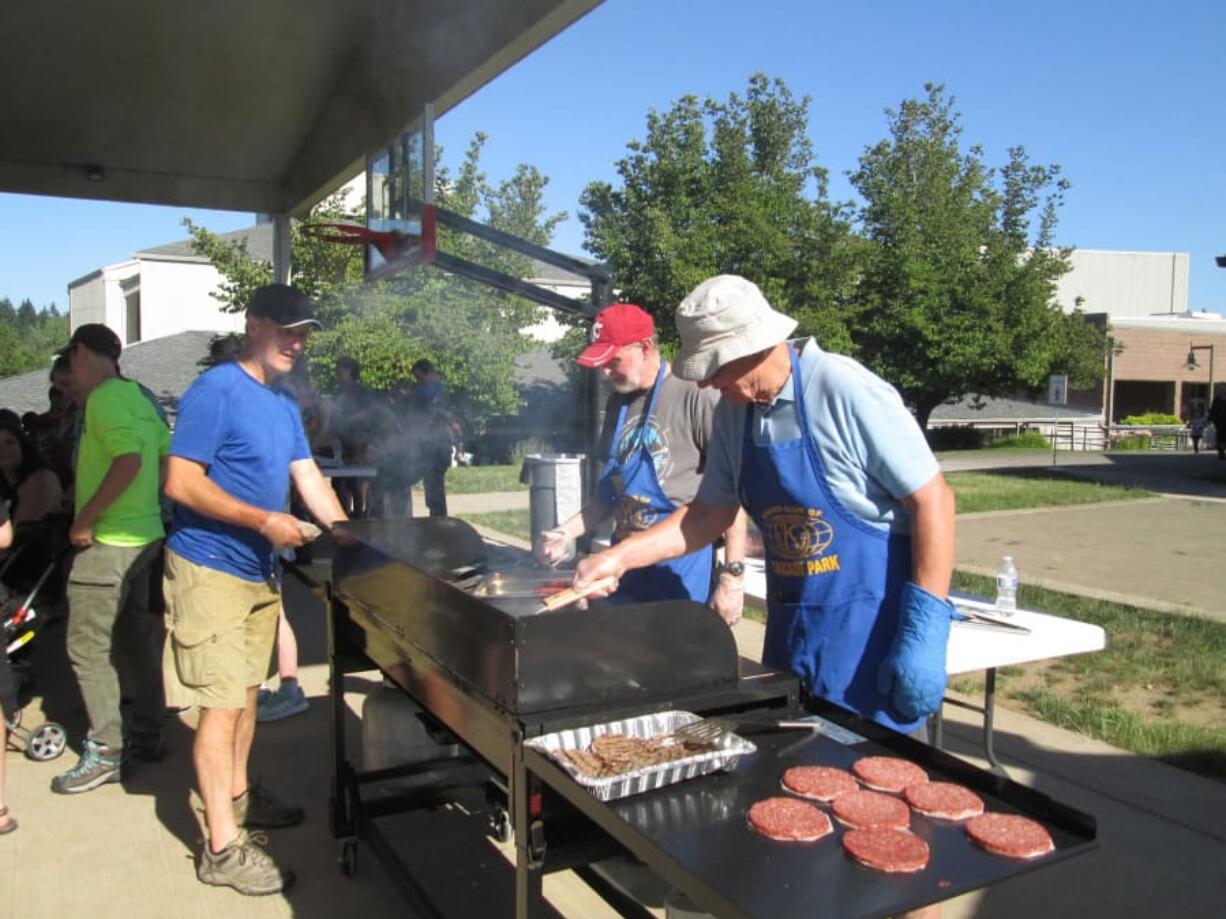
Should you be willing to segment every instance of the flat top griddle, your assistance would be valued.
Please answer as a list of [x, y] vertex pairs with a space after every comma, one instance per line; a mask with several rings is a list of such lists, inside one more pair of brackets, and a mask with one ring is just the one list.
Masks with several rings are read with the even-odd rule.
[[[826, 916], [842, 919], [876, 919], [937, 902], [1047, 865], [1095, 847], [1095, 821], [1025, 787], [977, 769], [910, 738], [894, 735], [888, 748], [867, 738], [849, 745], [821, 733], [781, 732], [753, 734], [759, 752], [743, 757], [733, 771], [697, 779], [607, 804], [590, 799], [596, 809], [573, 792], [585, 793], [551, 763], [532, 750], [527, 765], [620, 840], [648, 862], [665, 867], [665, 875], [699, 903], [721, 916], [779, 919]], [[779, 783], [784, 770], [795, 765], [824, 765], [845, 768], [864, 755], [900, 755], [928, 769], [931, 779], [960, 782], [983, 796], [988, 811], [1022, 813], [1042, 822], [1052, 834], [1057, 850], [1038, 860], [1020, 861], [987, 854], [968, 840], [963, 827], [913, 814], [911, 829], [930, 844], [931, 858], [927, 868], [915, 874], [886, 874], [857, 864], [842, 851], [841, 839], [846, 830], [834, 820], [835, 833], [814, 844], [777, 843], [750, 830], [745, 814], [754, 801], [785, 794]]]

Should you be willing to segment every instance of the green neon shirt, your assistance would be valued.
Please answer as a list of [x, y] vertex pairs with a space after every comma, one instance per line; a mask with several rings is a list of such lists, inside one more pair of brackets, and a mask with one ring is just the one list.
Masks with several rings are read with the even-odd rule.
[[169, 452], [170, 431], [134, 381], [115, 378], [106, 381], [91, 392], [87, 400], [76, 466], [76, 508], [78, 512], [97, 491], [116, 457], [137, 452], [142, 460], [138, 474], [121, 495], [102, 512], [94, 526], [94, 539], [101, 543], [120, 546], [142, 546], [164, 536], [159, 504], [160, 476], [160, 458]]

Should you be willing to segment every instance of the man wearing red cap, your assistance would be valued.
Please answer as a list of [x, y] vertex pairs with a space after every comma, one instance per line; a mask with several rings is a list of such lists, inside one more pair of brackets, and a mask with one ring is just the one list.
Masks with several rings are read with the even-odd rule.
[[[596, 315], [591, 342], [576, 360], [582, 366], [600, 369], [612, 387], [598, 454], [605, 459], [597, 497], [581, 511], [541, 537], [539, 553], [554, 564], [566, 555], [569, 543], [613, 516], [615, 543], [648, 528], [694, 498], [703, 474], [716, 397], [673, 375], [658, 349], [653, 318], [635, 304], [617, 303]], [[709, 546], [682, 557], [626, 573], [614, 598], [620, 602], [644, 602], [671, 599], [707, 600], [730, 625], [740, 619], [743, 603], [744, 516], [740, 515], [726, 534], [725, 555], [716, 589], [711, 591], [712, 552]]]

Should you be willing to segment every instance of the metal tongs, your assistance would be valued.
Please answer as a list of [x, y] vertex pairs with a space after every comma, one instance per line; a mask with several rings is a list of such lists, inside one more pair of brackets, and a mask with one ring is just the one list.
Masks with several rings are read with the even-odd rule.
[[723, 747], [731, 737], [735, 735], [794, 729], [821, 730], [822, 726], [820, 722], [809, 720], [773, 720], [738, 719], [734, 717], [720, 717], [716, 716], [702, 719], [682, 726], [663, 738], [662, 744], [667, 746], [679, 743], [689, 743], [708, 744], [715, 747]]
[[1032, 633], [1030, 628], [962, 606], [955, 605], [955, 622], [961, 622], [965, 625], [972, 627], [1003, 631], [1009, 633], [1020, 635]]

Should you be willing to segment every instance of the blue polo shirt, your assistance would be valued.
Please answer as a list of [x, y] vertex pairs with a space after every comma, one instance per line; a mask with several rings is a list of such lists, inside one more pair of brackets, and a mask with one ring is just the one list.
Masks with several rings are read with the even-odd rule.
[[[895, 388], [850, 358], [823, 351], [812, 338], [794, 343], [801, 349], [799, 358], [810, 430], [836, 498], [851, 512], [872, 525], [902, 533], [910, 532], [910, 516], [900, 502], [928, 482], [940, 469], [918, 425]], [[705, 473], [696, 500], [710, 506], [724, 507], [739, 504], [738, 489], [747, 409], [753, 408], [752, 435], [755, 444], [783, 443], [800, 437], [794, 381], [790, 374], [779, 394], [769, 406], [735, 405], [722, 398], [715, 411]]]
[[[195, 380], [180, 401], [170, 455], [204, 464], [209, 479], [230, 495], [246, 503], [270, 511], [283, 511], [288, 497], [290, 463], [311, 457], [296, 400], [281, 388], [260, 383], [233, 361], [210, 369]], [[263, 581], [273, 574], [275, 556], [271, 543], [256, 531], [223, 522], [176, 504], [167, 545], [177, 554], [194, 563], [253, 581]]]

